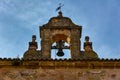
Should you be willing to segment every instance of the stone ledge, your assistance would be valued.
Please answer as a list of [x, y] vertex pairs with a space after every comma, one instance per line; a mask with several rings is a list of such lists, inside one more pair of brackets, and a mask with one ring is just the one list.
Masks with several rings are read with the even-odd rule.
[[101, 59], [103, 60], [96, 59], [98, 60], [54, 60], [50, 59], [46, 60], [48, 59], [43, 60], [45, 59], [37, 60], [31, 60], [15, 59], [0, 59], [0, 65], [1, 69], [3, 67], [8, 67], [6, 66], [13, 67], [18, 67], [33, 68], [40, 68], [38, 67], [45, 68], [75, 68], [90, 69], [113, 69], [120, 68], [120, 62], [119, 58], [118, 60], [111, 59], [113, 60], [110, 59], [106, 60]]

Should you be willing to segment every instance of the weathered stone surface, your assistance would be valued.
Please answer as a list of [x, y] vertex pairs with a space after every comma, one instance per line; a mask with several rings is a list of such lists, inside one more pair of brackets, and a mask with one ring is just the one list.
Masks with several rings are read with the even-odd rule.
[[65, 68], [69, 69], [68, 68], [85, 69], [120, 69], [120, 59], [93, 59], [95, 60], [91, 59], [86, 59], [82, 60], [84, 59], [69, 60], [55, 60], [49, 59], [51, 60], [47, 59], [37, 59], [39, 60], [34, 59], [26, 60], [22, 59], [24, 60], [17, 59], [13, 59], [9, 60], [9, 59], [4, 60], [6, 59], [1, 59], [0, 61], [1, 65], [0, 63], [0, 70], [1, 68], [10, 67], [8, 68], [13, 67], [11, 68], [15, 67], [19, 68], [19, 67], [23, 68], [24, 66], [24, 68], [35, 69], [41, 68], [50, 69], [48, 68], [52, 69], [61, 68], [67, 69]]
[[[85, 61], [81, 60], [21, 60], [17, 59], [11, 60], [5, 59], [7, 60], [2, 59], [4, 60], [0, 60], [0, 67], [0, 80], [120, 80], [120, 75], [119, 77], [120, 71], [120, 60], [83, 60]], [[15, 61], [20, 62], [20, 65], [13, 65], [13, 61], [14, 63]], [[9, 63], [8, 65], [5, 63]]]
[[12, 68], [3, 68], [1, 69], [0, 70], [0, 80], [120, 80], [120, 75], [119, 77], [120, 71], [120, 69], [40, 69], [42, 68], [36, 69], [32, 69], [16, 68], [18, 69]]

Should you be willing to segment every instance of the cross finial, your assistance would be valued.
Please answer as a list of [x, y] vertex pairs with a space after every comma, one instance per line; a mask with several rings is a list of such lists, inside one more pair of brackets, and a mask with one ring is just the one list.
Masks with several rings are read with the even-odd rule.
[[56, 11], [60, 11], [61, 13], [61, 7], [65, 6], [63, 5], [65, 4], [59, 3], [59, 5], [56, 9]]

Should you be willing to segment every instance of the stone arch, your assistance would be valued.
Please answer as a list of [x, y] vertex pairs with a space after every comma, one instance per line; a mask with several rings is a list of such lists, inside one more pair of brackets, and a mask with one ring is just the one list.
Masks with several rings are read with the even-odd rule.
[[55, 30], [51, 30], [51, 38], [52, 40], [50, 41], [54, 42], [56, 40], [61, 40], [59, 39], [66, 41], [69, 45], [70, 43], [70, 39], [71, 33], [69, 29], [53, 29]]
[[[67, 43], [67, 47], [69, 45], [70, 47], [70, 35], [69, 30], [56, 30], [58, 31], [53, 31], [51, 37], [51, 47], [53, 44], [54, 43], [61, 40], [65, 42], [65, 47]], [[64, 54], [66, 55], [66, 51], [67, 53], [68, 55], [69, 53], [69, 57], [71, 57], [70, 50], [70, 49], [63, 49]], [[51, 58], [53, 55], [52, 54], [57, 55], [56, 54], [56, 51], [55, 49], [52, 49], [51, 48]], [[53, 51], [54, 50], [55, 52], [55, 53], [52, 53]], [[63, 58], [65, 56], [60, 57]], [[69, 34], [68, 35], [68, 33], [69, 33]], [[64, 51], [65, 51], [65, 52], [64, 53]]]
[[52, 43], [57, 42], [55, 41], [63, 40], [69, 44], [69, 38], [68, 40], [69, 37], [63, 34], [57, 34], [53, 36], [52, 37]]

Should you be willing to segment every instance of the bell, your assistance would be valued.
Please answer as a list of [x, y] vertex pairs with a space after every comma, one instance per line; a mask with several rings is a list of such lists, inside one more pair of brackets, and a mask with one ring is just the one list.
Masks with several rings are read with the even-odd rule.
[[62, 50], [63, 49], [58, 49], [57, 56], [61, 56], [59, 57], [64, 56], [64, 54]]

